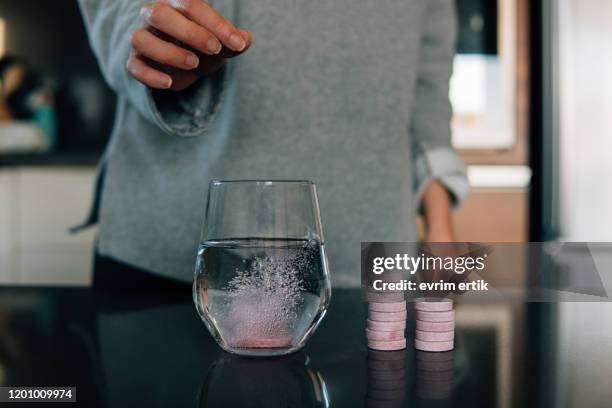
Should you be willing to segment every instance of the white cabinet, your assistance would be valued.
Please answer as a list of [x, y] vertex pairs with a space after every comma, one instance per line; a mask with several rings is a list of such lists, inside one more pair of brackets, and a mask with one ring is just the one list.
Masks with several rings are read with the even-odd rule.
[[[84, 220], [89, 209], [96, 169], [89, 167], [39, 167], [31, 168], [23, 167], [0, 171], [0, 253], [4, 261], [0, 261], [0, 283], [10, 283], [32, 285], [85, 285], [90, 283], [93, 257], [94, 230], [88, 230], [75, 235], [69, 234], [68, 229]], [[6, 247], [6, 256], [1, 252]]]
[[71, 227], [80, 223], [86, 216], [89, 208], [93, 187], [94, 170], [89, 168], [63, 169], [32, 169], [21, 169], [18, 175], [19, 195], [20, 202], [18, 214], [19, 232], [19, 242], [21, 246], [36, 245], [73, 245], [77, 243], [89, 243], [91, 234], [83, 234], [71, 235], [66, 232]]
[[11, 215], [14, 205], [13, 197], [14, 185], [14, 178], [10, 170], [0, 171], [0, 284], [14, 282], [17, 278], [14, 273], [14, 268], [13, 263], [14, 242], [12, 238], [12, 232], [14, 229], [14, 224]]

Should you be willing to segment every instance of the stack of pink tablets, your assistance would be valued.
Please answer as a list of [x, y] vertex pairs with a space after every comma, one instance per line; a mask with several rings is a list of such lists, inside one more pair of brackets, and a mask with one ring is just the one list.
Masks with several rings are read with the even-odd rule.
[[414, 305], [416, 312], [415, 348], [422, 351], [437, 352], [448, 351], [454, 348], [455, 311], [453, 309], [453, 300], [444, 298], [431, 298], [427, 297], [416, 299]]
[[406, 309], [406, 303], [402, 296], [402, 301], [377, 302], [372, 300], [368, 304], [368, 316], [366, 332], [367, 344], [370, 349], [387, 351], [404, 349], [406, 345], [405, 333], [407, 312]]

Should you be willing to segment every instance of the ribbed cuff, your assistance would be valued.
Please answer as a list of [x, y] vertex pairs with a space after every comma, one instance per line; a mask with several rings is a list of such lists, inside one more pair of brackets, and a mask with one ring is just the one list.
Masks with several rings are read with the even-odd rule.
[[444, 147], [445, 148], [438, 148], [423, 150], [416, 156], [416, 160], [414, 166], [414, 178], [415, 204], [418, 209], [419, 213], [422, 213], [422, 196], [427, 185], [434, 180], [440, 181], [450, 193], [453, 208], [458, 208], [467, 195], [469, 190], [469, 184], [465, 165], [453, 149]]
[[164, 132], [173, 136], [186, 137], [192, 137], [201, 135], [209, 129], [218, 113], [222, 107], [226, 92], [228, 77], [228, 68], [224, 66], [212, 76], [201, 79], [185, 91], [177, 92], [152, 90], [147, 87], [147, 103], [155, 121]]

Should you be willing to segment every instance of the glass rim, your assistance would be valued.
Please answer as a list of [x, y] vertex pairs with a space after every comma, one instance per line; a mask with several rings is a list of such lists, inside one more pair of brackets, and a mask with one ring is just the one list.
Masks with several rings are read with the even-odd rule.
[[210, 185], [233, 184], [245, 183], [258, 184], [300, 184], [312, 186], [317, 184], [311, 180], [301, 179], [303, 180], [295, 179], [289, 179], [285, 180], [281, 179], [213, 179], [210, 181]]

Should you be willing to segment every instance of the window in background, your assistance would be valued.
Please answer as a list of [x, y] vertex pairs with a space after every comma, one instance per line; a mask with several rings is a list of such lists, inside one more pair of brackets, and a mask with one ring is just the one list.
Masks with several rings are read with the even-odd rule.
[[527, 124], [527, 26], [526, 0], [457, 0], [459, 27], [458, 53], [455, 59], [450, 95], [454, 110], [453, 126], [453, 143], [460, 151], [469, 164], [526, 164]]
[[452, 121], [453, 143], [468, 166], [468, 175], [472, 188], [469, 196], [455, 216], [457, 237], [460, 241], [515, 242], [525, 241], [528, 237], [528, 187], [531, 175], [527, 157], [528, 145], [528, 49], [528, 0], [456, 0], [459, 24], [458, 44], [450, 92], [454, 113]]

